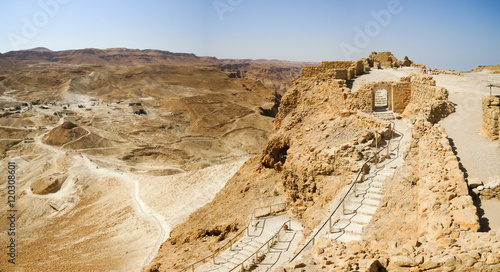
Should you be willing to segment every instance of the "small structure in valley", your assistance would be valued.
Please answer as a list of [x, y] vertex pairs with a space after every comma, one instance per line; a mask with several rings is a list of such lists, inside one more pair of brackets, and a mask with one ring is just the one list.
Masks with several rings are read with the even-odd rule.
[[135, 102], [137, 103], [129, 103], [129, 106], [131, 106], [133, 110], [133, 113], [139, 115], [143, 114], [147, 114], [142, 105], [140, 102]]

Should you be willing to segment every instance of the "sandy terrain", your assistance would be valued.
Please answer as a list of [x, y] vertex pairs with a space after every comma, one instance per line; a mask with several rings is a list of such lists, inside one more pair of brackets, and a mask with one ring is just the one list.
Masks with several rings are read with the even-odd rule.
[[[24, 70], [0, 71], [5, 78], [0, 81], [0, 94], [8, 101], [61, 102], [57, 104], [36, 105], [24, 112], [0, 118], [0, 143], [6, 157], [0, 164], [4, 170], [8, 161], [15, 161], [17, 166], [18, 252], [16, 271], [139, 271], [153, 259], [162, 243], [169, 237], [170, 230], [187, 219], [192, 212], [209, 202], [249, 157], [262, 149], [272, 128], [272, 118], [263, 114], [263, 108], [271, 109], [276, 101], [275, 91], [251, 79], [233, 78], [215, 66], [197, 66], [201, 61], [193, 56], [178, 56], [191, 59], [189, 65], [176, 66], [140, 65], [131, 66], [81, 65], [41, 65]], [[141, 102], [148, 115], [134, 115], [129, 104]], [[0, 199], [7, 199], [6, 180], [5, 174], [0, 181]], [[7, 229], [7, 222], [0, 219], [0, 229]], [[7, 263], [6, 254], [1, 254], [0, 263]], [[8, 235], [2, 230], [0, 240], [5, 241]], [[34, 137], [33, 142], [13, 142]], [[5, 213], [8, 207], [1, 205], [0, 212]], [[279, 82], [268, 85], [284, 86]], [[268, 74], [271, 81], [274, 75]]]
[[[18, 262], [15, 271], [140, 271], [151, 262], [174, 227], [183, 223], [198, 209], [203, 214], [212, 214], [213, 210], [203, 210], [217, 195], [243, 164], [249, 174], [234, 178], [242, 189], [228, 193], [254, 202], [237, 207], [248, 213], [257, 204], [262, 206], [284, 201], [278, 190], [283, 186], [270, 169], [252, 169], [252, 159], [244, 165], [251, 155], [259, 154], [266, 145], [271, 132], [279, 98], [297, 69], [287, 64], [284, 68], [235, 66], [227, 67], [227, 72], [221, 71], [217, 60], [197, 57], [193, 55], [137, 51], [121, 63], [112, 56], [125, 53], [119, 50], [93, 52], [105, 58], [86, 59], [87, 50], [60, 53], [61, 63], [51, 65], [40, 63], [27, 69], [22, 56], [12, 56], [10, 61], [22, 68], [10, 70], [0, 70], [0, 100], [7, 102], [17, 101], [60, 102], [56, 104], [36, 105], [28, 111], [0, 118], [0, 147], [5, 157], [0, 163], [4, 170], [8, 161], [15, 161], [17, 166], [17, 190]], [[458, 154], [469, 176], [483, 178], [499, 174], [500, 164], [497, 143], [490, 143], [478, 134], [481, 113], [479, 93], [483, 94], [488, 90], [482, 87], [488, 82], [500, 82], [499, 76], [482, 72], [456, 76], [436, 75], [437, 84], [450, 89], [450, 99], [457, 104], [457, 112], [442, 122], [456, 146]], [[412, 68], [373, 70], [353, 81], [353, 91], [368, 81], [391, 81], [421, 70]], [[190, 226], [195, 230], [188, 235], [201, 235], [205, 240], [218, 239], [211, 232], [229, 234], [242, 227], [226, 216], [220, 225], [211, 223], [210, 228], [196, 229], [204, 224]], [[483, 206], [493, 228], [498, 226], [498, 218], [491, 215], [498, 207], [496, 202], [484, 202]], [[129, 103], [141, 102], [148, 115], [134, 115]], [[7, 199], [6, 176], [0, 177], [0, 199]], [[322, 134], [304, 139], [322, 143]], [[7, 222], [0, 219], [0, 229], [7, 229]], [[7, 254], [0, 254], [0, 263], [6, 263]], [[201, 221], [215, 222], [216, 218], [197, 218]], [[214, 205], [215, 213], [224, 214], [223, 209]], [[246, 73], [246, 77], [234, 76], [235, 71]], [[4, 241], [9, 237], [2, 230], [0, 240]], [[0, 205], [0, 213], [5, 214], [8, 207]], [[33, 142], [21, 140], [34, 137]], [[340, 136], [334, 140], [345, 140]], [[229, 200], [217, 199], [223, 203]]]
[[[486, 72], [477, 72], [472, 73], [465, 73], [461, 76], [451, 75], [435, 75], [433, 76], [436, 81], [436, 85], [446, 87], [449, 92], [449, 100], [455, 104], [456, 108], [456, 112], [444, 119], [440, 123], [446, 130], [456, 149], [457, 155], [468, 178], [477, 178], [484, 180], [494, 176], [500, 174], [500, 150], [496, 141], [490, 141], [480, 134], [480, 130], [482, 122], [482, 111], [481, 100], [482, 96], [489, 95], [488, 84], [500, 85], [500, 75]], [[406, 76], [412, 73], [420, 73], [420, 69], [410, 68], [404, 68], [400, 69], [393, 69], [373, 70], [366, 74], [360, 76], [354, 81], [353, 90], [359, 89], [362, 84], [371, 81], [389, 81], [396, 80], [402, 76]], [[500, 210], [500, 202], [493, 200], [481, 201], [481, 207], [485, 213], [483, 217], [488, 219], [490, 229], [498, 229], [500, 226], [500, 219], [498, 211]], [[496, 88], [492, 88], [492, 94], [500, 94], [500, 89]]]

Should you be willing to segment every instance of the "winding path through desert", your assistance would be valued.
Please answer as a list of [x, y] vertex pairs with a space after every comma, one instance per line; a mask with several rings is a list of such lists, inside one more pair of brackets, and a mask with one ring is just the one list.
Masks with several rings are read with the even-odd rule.
[[153, 258], [155, 257], [156, 253], [161, 245], [165, 240], [168, 232], [170, 232], [171, 228], [162, 218], [159, 214], [150, 210], [148, 206], [142, 201], [139, 195], [139, 183], [125, 174], [103, 168], [100, 168], [89, 160], [88, 157], [82, 154], [85, 163], [89, 170], [98, 175], [105, 176], [111, 176], [116, 178], [120, 180], [124, 180], [129, 183], [133, 184], [132, 191], [133, 199], [141, 215], [152, 218], [156, 223], [159, 229], [159, 233], [157, 241], [146, 258], [143, 264], [141, 270], [145, 266], [150, 263]]

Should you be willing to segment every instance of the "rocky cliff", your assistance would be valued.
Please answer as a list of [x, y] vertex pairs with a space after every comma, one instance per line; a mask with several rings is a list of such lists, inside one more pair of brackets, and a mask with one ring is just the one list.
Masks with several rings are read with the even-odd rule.
[[363, 271], [498, 271], [500, 267], [500, 234], [492, 230], [488, 232], [479, 232], [479, 220], [458, 161], [443, 128], [438, 125], [434, 125], [423, 119], [417, 118], [412, 125], [413, 134], [404, 165], [396, 171], [395, 175], [385, 186], [386, 195], [365, 231], [363, 241], [353, 241], [346, 244], [332, 240], [325, 239], [318, 243], [298, 261], [284, 266], [285, 271], [321, 271], [327, 267], [334, 269], [347, 269]]

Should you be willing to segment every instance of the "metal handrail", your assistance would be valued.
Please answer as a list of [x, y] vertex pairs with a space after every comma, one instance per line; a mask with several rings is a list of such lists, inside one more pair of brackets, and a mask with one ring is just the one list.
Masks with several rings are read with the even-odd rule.
[[195, 262], [190, 265], [179, 271], [180, 272], [186, 271], [191, 268], [193, 272], [196, 265], [201, 263], [205, 263], [206, 260], [210, 259], [214, 259], [214, 263], [215, 261], [215, 257], [225, 248], [229, 245], [232, 245], [232, 242], [237, 238], [244, 232], [249, 230], [249, 227], [251, 223], [255, 217], [255, 211], [258, 209], [265, 209], [269, 208], [271, 212], [273, 206], [285, 205], [285, 211], [288, 203], [284, 202], [282, 203], [275, 204], [268, 206], [270, 207], [256, 208], [254, 209], [246, 227], [230, 240], [225, 244], [217, 249], [215, 252], [208, 256]]
[[251, 221], [250, 219], [249, 222], [246, 227], [242, 230], [235, 236], [227, 242], [227, 243], [220, 247], [210, 255], [202, 259], [195, 262], [181, 270], [179, 272], [187, 271], [190, 267], [191, 268], [193, 272], [195, 268], [195, 265], [202, 263], [203, 263], [207, 260], [212, 258], [214, 261], [215, 263], [215, 258], [219, 252], [220, 253], [226, 246], [230, 245], [231, 246], [233, 241], [243, 233], [249, 229], [249, 225]]
[[[383, 151], [387, 147], [383, 147], [378, 151], [374, 154], [374, 155], [364, 162], [356, 177], [352, 183], [348, 190], [342, 198], [341, 200], [334, 210], [323, 224], [313, 236], [289, 262], [291, 262], [295, 260], [312, 242], [313, 246], [316, 237], [324, 228], [330, 221], [337, 211], [343, 204], [345, 200], [354, 187], [360, 176], [363, 171], [370, 161], [377, 157], [378, 154]], [[401, 132], [397, 131], [401, 136], [402, 138], [403, 134]], [[390, 145], [391, 140], [393, 139], [390, 139], [388, 144]], [[395, 128], [395, 123], [391, 122], [394, 126]], [[397, 148], [399, 149], [399, 142]]]
[[273, 212], [272, 208], [276, 206], [279, 206], [284, 205], [284, 207], [282, 210], [278, 210], [274, 212], [275, 213], [285, 210], [287, 209], [288, 203], [286, 202], [281, 202], [283, 203], [274, 204], [267, 207], [263, 207], [257, 208], [254, 209], [252, 214], [252, 218], [257, 218], [267, 216], [267, 214], [265, 215], [260, 216], [256, 216], [256, 211], [259, 210], [269, 209], [269, 215], [271, 215], [274, 213]]
[[265, 242], [263, 243], [261, 247], [260, 247], [253, 253], [244, 260], [238, 264], [233, 268], [230, 270], [229, 271], [229, 272], [233, 271], [239, 267], [241, 266], [241, 271], [244, 271], [244, 263], [251, 259], [254, 255], [256, 259], [257, 257], [258, 259], [258, 254], [263, 247], [267, 245], [269, 250], [270, 248], [269, 243], [277, 237], [279, 242], [279, 235], [280, 231], [284, 228], [285, 224], [288, 228], [290, 228], [291, 222], [291, 220], [287, 220], [274, 235]]

